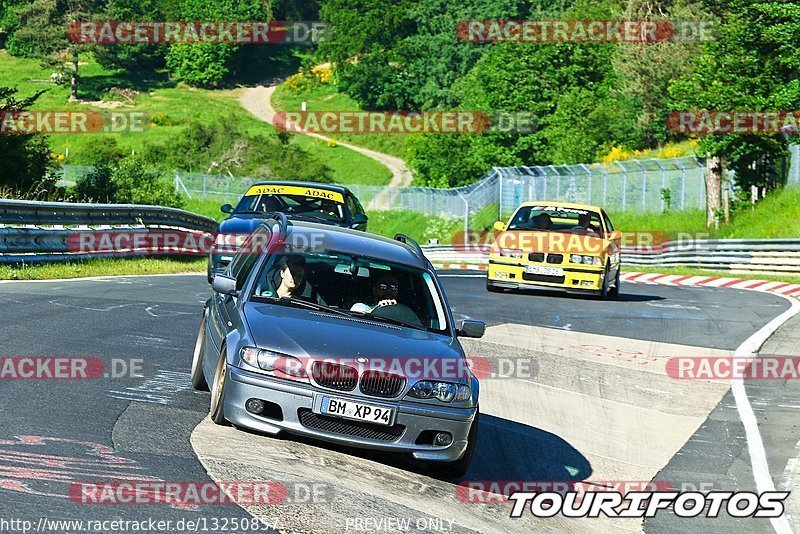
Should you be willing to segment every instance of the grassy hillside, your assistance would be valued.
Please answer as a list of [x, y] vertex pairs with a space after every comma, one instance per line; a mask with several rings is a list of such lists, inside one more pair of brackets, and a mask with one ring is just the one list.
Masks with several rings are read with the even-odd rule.
[[[9, 56], [5, 50], [0, 50], [0, 70], [3, 84], [19, 88], [18, 97], [22, 98], [45, 90], [31, 109], [38, 110], [88, 110], [141, 111], [157, 119], [143, 132], [113, 134], [122, 148], [132, 151], [140, 150], [144, 142], [165, 143], [185, 130], [186, 125], [195, 120], [213, 122], [224, 116], [232, 116], [250, 132], [274, 136], [276, 132], [272, 126], [257, 119], [239, 105], [238, 100], [242, 90], [203, 90], [176, 84], [166, 79], [140, 80], [123, 71], [115, 72], [105, 70], [88, 56], [81, 58], [81, 84], [79, 92], [82, 102], [76, 103], [68, 102], [69, 86], [55, 85], [49, 79], [51, 70], [41, 68], [38, 61]], [[290, 142], [296, 144], [311, 154], [319, 156], [329, 167], [336, 182], [382, 185], [388, 183], [392, 175], [386, 167], [367, 157], [342, 147], [330, 147], [324, 142], [304, 136], [292, 136]], [[51, 147], [64, 164], [83, 165], [88, 162], [91, 151], [101, 134], [59, 134], [50, 136]], [[137, 90], [134, 104], [109, 92], [113, 87]], [[205, 172], [204, 167], [186, 171]]]
[[[336, 86], [332, 84], [322, 84], [314, 85], [310, 88], [298, 91], [293, 89], [290, 84], [284, 83], [278, 87], [273, 95], [272, 102], [274, 109], [284, 111], [298, 111], [302, 109], [302, 103], [305, 102], [307, 111], [353, 111], [361, 109], [357, 103], [347, 95], [338, 92]], [[403, 158], [405, 154], [405, 142], [408, 136], [403, 134], [338, 134], [329, 136], [336, 140], [344, 141], [354, 145], [359, 146]]]

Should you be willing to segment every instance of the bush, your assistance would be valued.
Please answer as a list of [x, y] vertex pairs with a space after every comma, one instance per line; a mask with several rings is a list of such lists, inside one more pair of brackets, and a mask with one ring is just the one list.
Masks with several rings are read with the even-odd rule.
[[87, 202], [110, 203], [115, 201], [116, 193], [116, 187], [112, 179], [112, 169], [107, 165], [97, 165], [93, 171], [77, 179], [75, 187], [73, 189], [73, 195], [76, 200], [80, 202]]
[[173, 186], [169, 180], [162, 178], [161, 172], [150, 170], [140, 158], [133, 156], [122, 160], [112, 172], [111, 179], [116, 189], [115, 199], [116, 203], [128, 203], [178, 207], [182, 207], [183, 201], [174, 190]]
[[73, 198], [78, 201], [87, 202], [137, 204], [168, 206], [179, 208], [183, 206], [183, 199], [175, 193], [172, 183], [163, 177], [160, 172], [150, 169], [142, 159], [133, 155], [111, 164], [100, 164], [91, 172], [77, 180], [72, 192]]

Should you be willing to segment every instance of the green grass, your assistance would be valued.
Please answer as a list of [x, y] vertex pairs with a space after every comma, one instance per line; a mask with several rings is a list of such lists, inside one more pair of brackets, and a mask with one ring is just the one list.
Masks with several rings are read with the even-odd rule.
[[609, 216], [616, 230], [628, 232], [635, 232], [658, 231], [673, 234], [682, 233], [707, 233], [705, 212], [700, 210], [690, 210], [681, 212], [653, 213], [610, 212]]
[[[272, 103], [276, 110], [287, 111], [299, 111], [303, 102], [306, 102], [308, 111], [351, 111], [360, 110], [358, 104], [348, 96], [337, 91], [337, 87], [332, 84], [318, 84], [309, 89], [300, 92], [296, 92], [284, 83], [277, 88], [272, 98]], [[408, 136], [401, 134], [338, 134], [328, 136], [335, 140], [341, 141], [401, 158], [405, 157], [405, 142]]]
[[102, 259], [46, 264], [0, 265], [0, 280], [35, 280], [76, 278], [100, 276], [166, 274], [205, 272], [207, 265], [207, 258], [164, 257], [166, 258], [144, 258]]
[[781, 189], [770, 194], [753, 208], [748, 206], [738, 211], [729, 225], [722, 226], [719, 233], [720, 237], [735, 238], [800, 238], [800, 232], [796, 225], [800, 218], [800, 188], [794, 187]]
[[[276, 135], [275, 129], [270, 125], [255, 118], [237, 103], [242, 90], [208, 90], [192, 88], [172, 82], [163, 77], [152, 80], [141, 80], [125, 71], [106, 71], [88, 55], [81, 57], [79, 96], [83, 102], [68, 102], [69, 86], [51, 84], [49, 77], [52, 71], [41, 67], [38, 61], [10, 56], [5, 50], [0, 50], [0, 70], [3, 74], [2, 84], [19, 88], [18, 99], [45, 90], [31, 109], [67, 111], [87, 110], [106, 111], [106, 109], [86, 102], [125, 100], [109, 94], [109, 90], [114, 87], [132, 88], [140, 92], [132, 106], [126, 102], [113, 110], [123, 112], [143, 112], [152, 117], [164, 115], [164, 119], [158, 121], [161, 125], [151, 125], [143, 131], [110, 134], [126, 152], [140, 150], [145, 141], [158, 144], [167, 143], [181, 133], [187, 124], [195, 120], [211, 122], [218, 121], [224, 116], [233, 116], [252, 134]], [[318, 157], [328, 165], [335, 183], [385, 185], [391, 178], [391, 172], [383, 165], [363, 155], [342, 147], [328, 147], [326, 143], [306, 136], [292, 136], [290, 142]], [[58, 134], [48, 136], [54, 154], [62, 155], [61, 164], [84, 165], [88, 163], [98, 134]], [[206, 172], [206, 168], [182, 169], [191, 172]]]

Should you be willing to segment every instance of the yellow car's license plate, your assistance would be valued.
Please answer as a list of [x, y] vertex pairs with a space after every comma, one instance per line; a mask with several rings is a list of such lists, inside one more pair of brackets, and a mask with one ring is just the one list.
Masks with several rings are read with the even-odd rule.
[[527, 265], [525, 268], [525, 272], [528, 274], [534, 274], [550, 276], [563, 276], [563, 270], [559, 268], [539, 266], [533, 265]]

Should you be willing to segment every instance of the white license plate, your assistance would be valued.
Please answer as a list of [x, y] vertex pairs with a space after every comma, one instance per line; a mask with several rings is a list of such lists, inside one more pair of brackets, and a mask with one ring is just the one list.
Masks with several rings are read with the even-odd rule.
[[563, 276], [563, 270], [559, 268], [539, 266], [535, 265], [526, 265], [525, 270], [527, 274], [534, 274], [550, 276]]
[[325, 415], [339, 417], [373, 423], [383, 425], [390, 425], [393, 419], [393, 409], [383, 407], [323, 396], [321, 406], [321, 413]]

